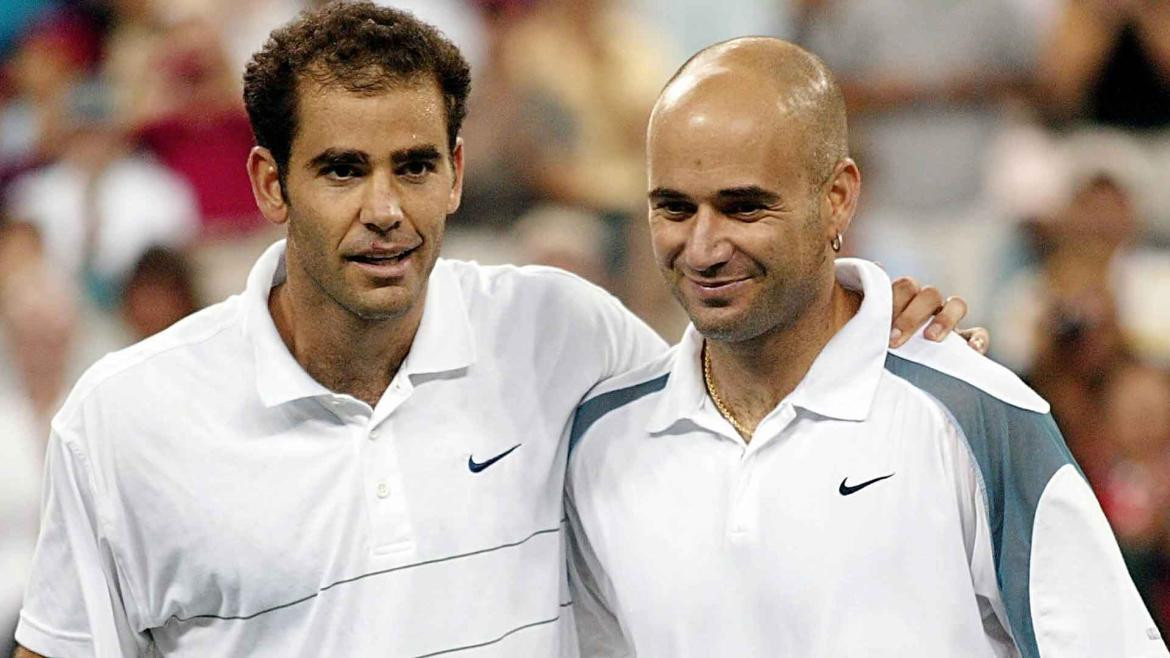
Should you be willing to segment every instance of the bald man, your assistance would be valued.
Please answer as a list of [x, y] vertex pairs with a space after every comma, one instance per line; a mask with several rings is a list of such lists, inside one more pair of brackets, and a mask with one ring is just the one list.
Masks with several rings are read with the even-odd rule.
[[690, 656], [957, 656], [1167, 656], [1157, 630], [1132, 585], [1106, 520], [1048, 413], [1048, 404], [1005, 369], [951, 339], [938, 344], [916, 337], [898, 349], [888, 348], [885, 329], [890, 323], [889, 279], [871, 262], [834, 258], [854, 216], [862, 176], [848, 153], [844, 103], [831, 74], [816, 57], [786, 42], [755, 38], [720, 43], [693, 57], [668, 84], [654, 109], [648, 134], [650, 220], [655, 257], [668, 284], [693, 321], [682, 341], [666, 355], [600, 386], [578, 410], [571, 430], [567, 504], [572, 532], [572, 586], [584, 655], [686, 658]]

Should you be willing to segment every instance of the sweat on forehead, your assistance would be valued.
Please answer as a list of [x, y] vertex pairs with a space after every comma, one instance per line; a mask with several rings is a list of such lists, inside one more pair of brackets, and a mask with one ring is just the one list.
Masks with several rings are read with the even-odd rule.
[[836, 162], [848, 154], [846, 114], [843, 95], [831, 73], [820, 59], [796, 45], [775, 38], [747, 37], [718, 43], [696, 53], [675, 73], [661, 93], [652, 114], [650, 127], [652, 136], [657, 121], [682, 118], [695, 108], [724, 107], [731, 111], [758, 113], [763, 118], [774, 118], [778, 127], [795, 125], [804, 133], [811, 150], [810, 166], [818, 179], [829, 174]]

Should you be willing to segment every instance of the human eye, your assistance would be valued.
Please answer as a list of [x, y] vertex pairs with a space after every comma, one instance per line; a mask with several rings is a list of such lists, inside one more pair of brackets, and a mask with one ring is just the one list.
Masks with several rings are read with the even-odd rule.
[[654, 209], [656, 213], [667, 218], [678, 220], [684, 219], [694, 213], [695, 209], [692, 203], [680, 200], [662, 200], [654, 203]]
[[362, 174], [358, 166], [346, 163], [332, 163], [322, 168], [321, 175], [334, 181], [347, 181], [358, 177]]
[[728, 215], [743, 219], [755, 219], [766, 209], [764, 205], [758, 202], [743, 201], [745, 202], [737, 202], [729, 204], [723, 211]]
[[398, 174], [408, 179], [413, 179], [417, 180], [425, 178], [426, 176], [435, 171], [436, 165], [434, 161], [426, 160], [412, 160], [403, 164], [399, 167]]

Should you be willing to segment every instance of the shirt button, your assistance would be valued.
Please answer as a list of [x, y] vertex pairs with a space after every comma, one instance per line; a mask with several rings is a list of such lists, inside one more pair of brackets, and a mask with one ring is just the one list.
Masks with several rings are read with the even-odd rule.
[[390, 488], [389, 484], [385, 481], [379, 481], [376, 486], [376, 495], [380, 498], [386, 498], [390, 492]]
[[370, 441], [374, 441], [380, 438], [380, 434], [379, 430], [375, 429], [369, 433], [368, 438]]

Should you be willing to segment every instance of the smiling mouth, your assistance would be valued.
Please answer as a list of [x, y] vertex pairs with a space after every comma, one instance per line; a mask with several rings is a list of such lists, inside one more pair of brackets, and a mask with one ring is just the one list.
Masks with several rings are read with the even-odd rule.
[[345, 256], [346, 261], [374, 265], [386, 265], [398, 263], [403, 261], [417, 250], [417, 246], [397, 253], [387, 252], [374, 252]]
[[717, 281], [708, 281], [689, 279], [693, 285], [706, 289], [713, 290], [727, 287], [739, 283], [749, 280], [746, 278]]

